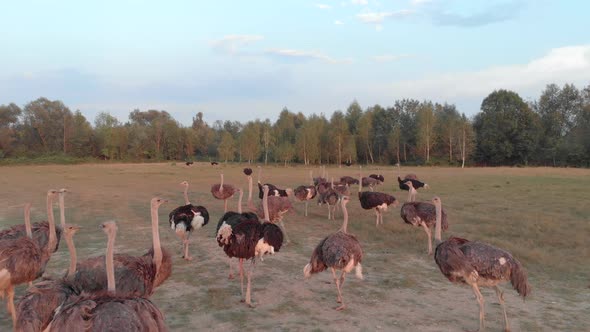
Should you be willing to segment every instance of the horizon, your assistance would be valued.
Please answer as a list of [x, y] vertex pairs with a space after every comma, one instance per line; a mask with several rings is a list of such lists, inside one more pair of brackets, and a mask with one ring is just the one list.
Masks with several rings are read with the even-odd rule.
[[223, 1], [214, 3], [182, 1], [172, 3], [132, 0], [120, 2], [83, 3], [69, 0], [56, 2], [28, 1], [5, 4], [7, 15], [0, 23], [2, 29], [13, 33], [0, 35], [5, 50], [0, 57], [0, 104], [14, 103], [21, 106], [40, 97], [61, 101], [73, 111], [79, 109], [92, 125], [98, 112], [107, 112], [125, 123], [133, 110], [163, 109], [182, 125], [189, 126], [196, 113], [202, 112], [206, 122], [225, 121], [276, 120], [284, 107], [295, 113], [329, 115], [338, 110], [344, 112], [355, 99], [363, 109], [378, 104], [384, 107], [392, 106], [395, 100], [408, 98], [456, 105], [458, 111], [471, 117], [480, 110], [481, 101], [494, 90], [505, 89], [515, 91], [526, 101], [537, 99], [547, 84], [571, 83], [582, 89], [590, 83], [590, 41], [585, 34], [590, 25], [585, 18], [590, 3], [517, 0], [509, 1], [410, 0], [386, 2], [366, 0], [333, 1], [235, 2]]

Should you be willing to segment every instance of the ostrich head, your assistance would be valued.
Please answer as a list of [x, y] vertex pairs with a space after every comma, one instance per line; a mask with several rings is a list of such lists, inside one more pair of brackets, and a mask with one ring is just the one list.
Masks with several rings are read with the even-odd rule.
[[293, 189], [291, 188], [286, 188], [285, 190], [287, 194], [287, 197], [293, 197], [294, 195]]
[[438, 206], [442, 205], [441, 204], [441, 200], [440, 197], [436, 196], [432, 198], [432, 201], [435, 206], [439, 205]]
[[189, 185], [188, 181], [182, 181], [180, 184], [180, 185], [188, 187]]
[[80, 230], [81, 227], [77, 225], [70, 224], [66, 224], [66, 226], [64, 229], [64, 234], [67, 236], [73, 236], [76, 232]]
[[158, 207], [164, 203], [168, 202], [168, 201], [158, 197], [155, 197], [151, 199], [151, 207], [160, 208]]
[[350, 200], [350, 197], [348, 196], [342, 196], [341, 200], [342, 204], [342, 205], [346, 205]]
[[64, 194], [68, 192], [69, 191], [65, 188], [63, 188], [59, 190], [58, 193], [60, 194]]
[[101, 223], [99, 227], [106, 233], [104, 234], [110, 235], [115, 234], [118, 229], [118, 228], [115, 221], [108, 221]]

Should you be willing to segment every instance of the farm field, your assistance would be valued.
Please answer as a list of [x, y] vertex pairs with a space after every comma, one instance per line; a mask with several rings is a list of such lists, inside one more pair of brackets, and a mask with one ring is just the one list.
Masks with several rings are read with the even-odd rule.
[[[215, 240], [215, 227], [223, 212], [223, 201], [214, 199], [210, 192], [211, 185], [219, 182], [219, 173], [223, 170], [226, 183], [243, 188], [246, 208], [247, 180], [241, 169], [247, 165], [212, 166], [207, 163], [196, 163], [189, 168], [182, 163], [136, 164], [105, 164], [0, 167], [0, 229], [22, 222], [22, 208], [9, 207], [29, 201], [33, 204], [32, 221], [46, 220], [45, 195], [49, 188], [70, 190], [65, 199], [67, 222], [83, 226], [74, 238], [80, 259], [105, 253], [106, 237], [97, 227], [103, 221], [116, 219], [119, 229], [115, 252], [142, 255], [151, 245], [149, 200], [155, 195], [170, 200], [160, 208], [160, 235], [164, 246], [174, 258], [172, 275], [156, 292], [152, 299], [165, 315], [170, 331], [206, 330], [339, 331], [459, 331], [478, 328], [478, 306], [470, 287], [452, 284], [441, 274], [432, 257], [426, 254], [426, 235], [422, 229], [405, 224], [400, 217], [400, 207], [391, 208], [384, 215], [384, 225], [376, 228], [374, 211], [363, 211], [356, 196], [356, 185], [349, 205], [349, 231], [358, 237], [364, 249], [363, 269], [366, 280], [359, 280], [350, 274], [342, 291], [348, 308], [336, 312], [336, 288], [329, 270], [304, 281], [303, 269], [318, 241], [341, 227], [342, 215], [337, 211], [337, 221], [327, 221], [327, 207], [310, 204], [308, 217], [303, 217], [304, 203], [294, 201], [295, 211], [284, 218], [291, 242], [274, 255], [257, 262], [252, 283], [255, 309], [240, 303], [240, 279], [227, 280], [227, 258]], [[532, 294], [524, 303], [510, 284], [502, 285], [512, 331], [589, 331], [590, 289], [590, 170], [541, 168], [448, 168], [402, 167], [400, 174], [415, 173], [432, 188], [419, 190], [418, 200], [429, 200], [437, 194], [448, 214], [450, 226], [443, 239], [453, 235], [486, 242], [510, 251], [527, 268]], [[209, 224], [193, 233], [190, 246], [193, 262], [181, 260], [181, 243], [168, 225], [168, 213], [184, 202], [179, 182], [188, 180], [191, 203], [206, 206], [211, 216]], [[283, 188], [309, 184], [309, 169], [318, 175], [319, 168], [265, 166], [261, 180]], [[376, 190], [393, 194], [403, 204], [408, 193], [398, 189], [396, 177], [399, 170], [391, 167], [363, 167], [363, 174], [378, 173], [385, 175], [385, 184]], [[491, 331], [503, 330], [502, 312], [493, 289], [482, 288], [486, 306], [486, 327]], [[60, 276], [67, 269], [69, 256], [63, 242], [47, 266], [46, 276]], [[358, 176], [358, 167], [328, 167], [329, 176]], [[5, 307], [0, 305], [0, 331], [11, 330], [11, 321]], [[236, 209], [237, 195], [229, 203], [230, 209]], [[26, 287], [17, 286], [17, 300]], [[258, 190], [254, 184], [254, 200], [258, 203]], [[57, 205], [55, 211], [59, 223]]]

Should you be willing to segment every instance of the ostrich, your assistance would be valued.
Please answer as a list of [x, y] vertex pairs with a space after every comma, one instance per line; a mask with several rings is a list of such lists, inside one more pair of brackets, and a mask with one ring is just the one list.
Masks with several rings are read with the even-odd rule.
[[8, 313], [12, 315], [13, 326], [16, 326], [16, 311], [14, 305], [14, 286], [35, 280], [38, 276], [42, 274], [46, 264], [52, 252], [51, 245], [56, 239], [50, 233], [49, 245], [43, 248], [33, 239], [32, 228], [30, 222], [30, 203], [26, 203], [24, 206], [26, 236], [10, 239], [4, 239], [0, 240], [0, 297], [8, 296], [7, 301], [7, 307]]
[[195, 206], [191, 204], [188, 198], [188, 190], [189, 184], [186, 180], [180, 183], [184, 188], [184, 193], [185, 205], [178, 207], [169, 213], [169, 219], [170, 227], [175, 231], [177, 236], [182, 240], [183, 246], [183, 258], [189, 261], [193, 259], [190, 256], [188, 248], [189, 246], [189, 238], [194, 229], [198, 229], [206, 225], [209, 220], [209, 214], [206, 208], [202, 206]]
[[[407, 181], [407, 183], [410, 188], [408, 202], [404, 203], [401, 208], [400, 213], [401, 218], [408, 224], [418, 227], [422, 226], [428, 237], [428, 254], [432, 255], [432, 241], [431, 228], [434, 228], [436, 221], [436, 212], [435, 205], [430, 202], [415, 202], [413, 198], [415, 190], [413, 189], [411, 181]], [[441, 222], [442, 230], [446, 231], [448, 227], [447, 213], [441, 207]]]
[[321, 191], [318, 197], [318, 204], [328, 204], [328, 220], [335, 220], [335, 212], [337, 204], [340, 199], [340, 195], [335, 189], [333, 183], [333, 178], [327, 189]]
[[[376, 226], [383, 224], [383, 220], [382, 213], [387, 210], [390, 205], [396, 207], [399, 203], [394, 196], [384, 193], [370, 191], [364, 192], [361, 191], [361, 187], [359, 184], [359, 190], [358, 195], [360, 203], [362, 208], [366, 210], [375, 209], [376, 213]], [[363, 180], [361, 173], [359, 173], [359, 178]], [[362, 170], [362, 167], [359, 167], [359, 170]], [[358, 181], [361, 183], [363, 181]]]
[[221, 183], [219, 184], [214, 184], [211, 188], [211, 192], [213, 196], [217, 199], [225, 200], [224, 201], [224, 212], [227, 212], [227, 199], [232, 197], [235, 193], [236, 189], [233, 185], [227, 184], [224, 185], [224, 177], [223, 173], [220, 174], [221, 178]]
[[453, 283], [464, 283], [471, 286], [479, 305], [479, 327], [481, 331], [485, 328], [484, 317], [484, 299], [478, 287], [490, 287], [494, 288], [503, 312], [506, 332], [510, 330], [509, 324], [502, 292], [498, 284], [510, 281], [513, 287], [523, 299], [532, 292], [528, 282], [526, 270], [522, 266], [520, 262], [507, 251], [485, 243], [472, 241], [456, 237], [452, 237], [441, 243], [441, 223], [442, 212], [441, 201], [439, 197], [435, 197], [432, 201], [436, 208], [435, 240], [437, 244], [434, 256], [435, 261], [443, 275], [447, 277]]
[[[231, 211], [226, 212], [220, 219], [217, 225], [216, 232], [216, 239], [220, 247], [227, 243], [227, 239], [231, 234], [231, 230], [234, 225], [242, 220], [239, 216], [242, 216], [247, 219], [258, 220], [258, 216], [252, 212], [242, 213], [242, 205], [243, 191], [240, 189], [237, 212]], [[231, 258], [230, 256], [228, 261], [229, 269], [228, 279], [233, 279], [234, 277], [232, 270]]]
[[214, 161], [212, 161], [209, 163], [213, 166], [218, 166], [219, 165], [218, 162]]
[[114, 253], [113, 253], [117, 227], [114, 222], [105, 222], [101, 226], [108, 238], [107, 252], [105, 256], [106, 278], [108, 282], [108, 290], [97, 293], [84, 293], [75, 297], [71, 297], [59, 307], [46, 331], [167, 331], [163, 315], [157, 307], [148, 299], [127, 294], [117, 290], [116, 286]]
[[[158, 210], [159, 206], [167, 201], [157, 197], [153, 197], [150, 203], [151, 207], [152, 239], [153, 245], [143, 256], [134, 256], [123, 254], [115, 255], [115, 264], [116, 270], [115, 275], [121, 291], [130, 294], [147, 297], [151, 296], [157, 287], [161, 285], [171, 274], [172, 268], [172, 259], [169, 253], [161, 246], [158, 227]], [[104, 256], [98, 256], [86, 260], [77, 264], [75, 273], [72, 281], [86, 291], [97, 291], [106, 289], [107, 283], [104, 272]]]
[[381, 183], [384, 182], [384, 176], [380, 174], [371, 174], [368, 176], [374, 179], [379, 180]]
[[409, 188], [406, 182], [411, 181], [414, 189], [418, 189], [423, 187], [427, 189], [429, 188], [429, 185], [425, 183], [418, 180], [415, 174], [409, 174], [405, 176], [403, 180], [398, 176], [397, 179], [398, 179], [399, 189], [409, 191]]
[[340, 178], [340, 182], [343, 183], [348, 184], [350, 186], [354, 184], [358, 184], [359, 182], [359, 180], [349, 176], [344, 176]]
[[252, 199], [252, 192], [253, 188], [252, 179], [252, 174], [253, 172], [251, 168], [244, 168], [243, 171], [246, 176], [247, 176], [248, 182], [248, 199], [247, 204], [248, 208], [253, 209], [255, 209]]
[[[269, 196], [267, 192], [267, 197], [266, 199], [268, 207], [269, 213], [268, 219], [266, 219], [264, 209], [264, 199], [260, 206], [258, 207], [257, 214], [260, 218], [264, 218], [271, 223], [279, 223], [286, 240], [287, 244], [291, 242], [287, 234], [285, 224], [284, 226], [283, 218], [285, 214], [293, 210], [292, 204], [288, 197], [276, 196]], [[263, 188], [268, 186], [264, 184]], [[263, 190], [263, 196], [264, 194], [264, 188]]]
[[308, 212], [308, 204], [311, 199], [315, 198], [317, 194], [317, 190], [313, 183], [312, 171], [310, 171], [310, 173], [311, 185], [308, 186], [302, 185], [298, 187], [294, 190], [294, 196], [300, 201], [304, 201], [305, 203], [305, 215], [307, 218]]
[[228, 257], [238, 257], [240, 262], [241, 290], [243, 297], [243, 276], [244, 274], [243, 261], [252, 259], [252, 266], [247, 275], [247, 287], [245, 299], [246, 304], [252, 307], [251, 296], [251, 278], [254, 268], [255, 258], [260, 257], [261, 261], [264, 254], [272, 254], [279, 251], [283, 242], [283, 233], [279, 227], [269, 222], [268, 186], [264, 186], [263, 206], [265, 223], [261, 223], [253, 214], [237, 214], [226, 220], [220, 229], [217, 237], [224, 250]]
[[[344, 196], [341, 201], [343, 216], [343, 223], [341, 229], [337, 232], [330, 235], [322, 240], [313, 251], [310, 261], [304, 268], [304, 275], [307, 279], [313, 274], [321, 272], [329, 267], [331, 269], [334, 281], [338, 290], [337, 302], [342, 304], [335, 310], [341, 310], [346, 307], [342, 297], [342, 289], [345, 279], [345, 274], [351, 272], [354, 267], [358, 279], [363, 279], [361, 262], [363, 257], [363, 252], [360, 243], [354, 235], [347, 233], [348, 215], [346, 205], [349, 201], [349, 196]], [[336, 269], [342, 270], [340, 278], [336, 277]]]
[[370, 177], [361, 177], [361, 179], [359, 180], [362, 185], [362, 187], [369, 187], [370, 192], [371, 191], [374, 191], [374, 188], [378, 185], [382, 184], [382, 182], [378, 179], [377, 179]]
[[73, 295], [77, 295], [79, 290], [66, 281], [68, 278], [74, 276], [77, 259], [73, 238], [79, 227], [75, 225], [66, 224], [63, 228], [63, 235], [67, 245], [70, 255], [70, 263], [67, 276], [65, 278], [54, 280], [44, 280], [35, 284], [35, 286], [29, 288], [18, 303], [17, 314], [17, 318], [15, 328], [16, 331], [41, 331], [45, 329], [52, 319], [54, 311], [68, 298]]
[[192, 166], [194, 162], [192, 161], [187, 161], [185, 162], [186, 166]]
[[[293, 191], [291, 188], [281, 189], [272, 184], [268, 183], [263, 184], [269, 187], [269, 196], [282, 197], [289, 197], [293, 195]], [[263, 185], [259, 182], [257, 183], [259, 190], [259, 198], [262, 199], [263, 195], [263, 188], [262, 190]]]

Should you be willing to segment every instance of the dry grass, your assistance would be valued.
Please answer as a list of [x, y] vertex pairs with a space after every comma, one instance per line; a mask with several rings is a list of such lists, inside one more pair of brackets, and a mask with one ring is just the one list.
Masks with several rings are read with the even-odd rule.
[[[105, 237], [95, 226], [107, 219], [117, 219], [120, 230], [116, 248], [119, 253], [142, 254], [150, 245], [149, 199], [156, 195], [171, 200], [160, 211], [162, 241], [175, 257], [173, 275], [154, 295], [153, 300], [165, 314], [169, 328], [174, 331], [198, 329], [308, 331], [342, 330], [459, 331], [477, 326], [477, 307], [470, 289], [451, 284], [441, 275], [432, 258], [426, 255], [426, 238], [423, 231], [403, 223], [399, 216], [399, 207], [386, 212], [384, 228], [375, 229], [373, 212], [362, 210], [355, 199], [349, 205], [351, 220], [350, 231], [358, 236], [365, 250], [364, 268], [366, 281], [359, 281], [349, 276], [343, 293], [350, 307], [343, 312], [335, 312], [335, 290], [330, 273], [320, 274], [307, 281], [303, 281], [302, 270], [318, 240], [339, 228], [341, 215], [337, 214], [337, 222], [327, 221], [327, 208], [310, 205], [310, 217], [303, 217], [303, 204], [296, 203], [297, 214], [287, 215], [286, 224], [293, 243], [274, 256], [256, 264], [253, 286], [253, 300], [259, 305], [253, 310], [240, 303], [239, 281], [228, 281], [226, 258], [214, 239], [215, 224], [222, 213], [223, 202], [213, 199], [209, 191], [211, 184], [219, 182], [219, 169], [206, 164], [190, 166], [165, 164], [89, 164], [70, 166], [25, 166], [0, 168], [0, 228], [22, 222], [22, 210], [7, 207], [29, 201], [33, 202], [33, 220], [45, 219], [44, 194], [48, 188], [68, 188], [71, 192], [66, 198], [68, 222], [84, 226], [75, 238], [80, 258], [101, 254], [105, 245]], [[589, 215], [590, 170], [538, 168], [500, 168], [484, 169], [422, 168], [402, 169], [402, 174], [413, 172], [430, 184], [432, 189], [420, 192], [418, 199], [426, 200], [439, 195], [449, 215], [450, 229], [443, 236], [454, 235], [487, 242], [511, 251], [528, 270], [534, 294], [524, 303], [505, 285], [509, 317], [513, 331], [590, 330], [590, 323], [586, 318], [589, 307], [590, 255], [587, 237], [590, 233]], [[180, 243], [168, 228], [167, 212], [184, 202], [178, 182], [189, 180], [191, 200], [208, 208], [212, 217], [211, 224], [193, 234], [191, 249], [195, 260], [189, 263], [180, 260]], [[308, 168], [267, 167], [262, 180], [284, 187], [294, 187], [308, 182]], [[503, 325], [500, 309], [491, 290], [485, 292], [488, 328], [499, 330]], [[61, 246], [50, 262], [46, 274], [58, 276], [67, 268], [68, 258], [65, 246]], [[381, 168], [387, 182], [379, 191], [393, 192], [403, 203], [407, 193], [397, 190], [396, 170]], [[222, 167], [227, 182], [247, 189], [246, 179], [239, 166]], [[357, 168], [327, 169], [334, 176], [358, 174]], [[0, 312], [0, 330], [7, 330], [11, 324], [3, 308]], [[24, 286], [19, 286], [17, 295], [24, 291]], [[235, 207], [236, 198], [229, 205]]]

